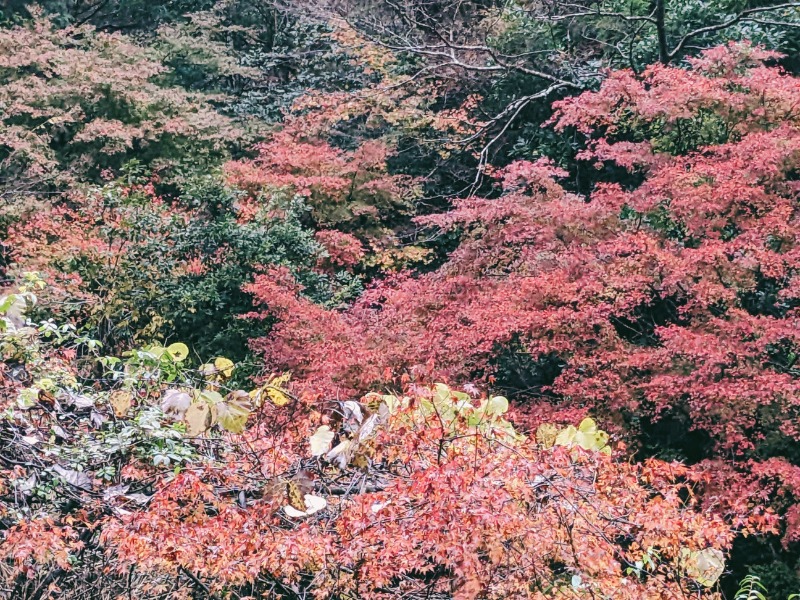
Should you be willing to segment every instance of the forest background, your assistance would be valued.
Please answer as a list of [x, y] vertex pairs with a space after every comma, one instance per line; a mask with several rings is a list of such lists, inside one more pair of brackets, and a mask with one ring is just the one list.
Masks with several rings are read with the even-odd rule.
[[244, 598], [790, 598], [800, 592], [800, 78], [800, 3], [754, 0], [141, 0], [8, 0], [0, 12], [0, 599]]

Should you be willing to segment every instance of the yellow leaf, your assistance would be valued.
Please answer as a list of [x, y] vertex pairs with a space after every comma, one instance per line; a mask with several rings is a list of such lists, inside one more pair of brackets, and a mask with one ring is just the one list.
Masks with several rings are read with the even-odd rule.
[[250, 391], [248, 395], [254, 407], [260, 407], [263, 403], [263, 399], [267, 391], [263, 388], [257, 388]]
[[587, 450], [598, 451], [605, 447], [607, 444], [609, 436], [606, 432], [600, 431], [588, 432], [582, 431], [578, 431], [574, 439], [574, 443]]
[[586, 450], [593, 451], [599, 451], [610, 455], [611, 449], [607, 446], [609, 438], [608, 433], [598, 429], [594, 420], [588, 417], [582, 420], [582, 421], [577, 429], [571, 425], [559, 432], [555, 439], [554, 445], [561, 446], [571, 447], [576, 445]]
[[273, 404], [280, 407], [284, 406], [290, 402], [290, 398], [286, 394], [279, 390], [269, 387], [266, 391], [269, 397]]
[[509, 405], [509, 401], [505, 397], [501, 396], [494, 396], [489, 399], [487, 407], [487, 413], [491, 415], [500, 416], [504, 414], [508, 411]]
[[198, 367], [198, 372], [202, 375], [206, 377], [211, 377], [217, 373], [216, 367], [212, 364], [208, 363], [204, 363]]
[[185, 344], [178, 342], [179, 343], [174, 343], [168, 346], [166, 349], [167, 354], [176, 362], [181, 362], [187, 358], [189, 354], [189, 349]]
[[195, 392], [195, 398], [201, 399], [207, 403], [211, 405], [218, 404], [224, 402], [224, 400], [220, 393], [214, 390], [207, 389], [200, 392]]
[[536, 429], [536, 439], [539, 444], [546, 448], [552, 447], [555, 443], [559, 431], [556, 425], [547, 423], [543, 423]]
[[[241, 433], [245, 428], [251, 409], [248, 394], [243, 392], [240, 394], [230, 394], [224, 401], [216, 403], [217, 417], [217, 421], [220, 426], [231, 433]], [[212, 392], [218, 396], [217, 392]], [[206, 394], [211, 392], [203, 392]]]
[[559, 446], [569, 446], [573, 444], [577, 434], [577, 430], [574, 426], [570, 425], [560, 432], [559, 432], [555, 439], [554, 445]]
[[224, 357], [219, 357], [214, 360], [214, 365], [218, 372], [222, 374], [225, 378], [229, 378], [232, 374], [234, 369], [234, 363], [230, 360]]
[[296, 482], [291, 480], [287, 482], [287, 493], [289, 505], [299, 511], [306, 511], [306, 506], [304, 500], [304, 496], [300, 487]]
[[126, 416], [133, 403], [133, 395], [128, 391], [122, 390], [118, 390], [111, 393], [109, 400], [115, 415], [118, 419]]
[[269, 381], [268, 380], [269, 385], [280, 388], [285, 386], [291, 378], [291, 372], [286, 372], [279, 376], [271, 377]]

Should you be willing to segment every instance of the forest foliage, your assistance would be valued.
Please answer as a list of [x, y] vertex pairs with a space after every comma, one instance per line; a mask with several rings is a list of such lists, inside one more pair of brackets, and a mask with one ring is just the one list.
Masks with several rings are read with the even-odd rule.
[[800, 5], [793, 2], [510, 2], [437, 0], [344, 2], [46, 0], [37, 4], [13, 0], [0, 12], [0, 599], [454, 598], [785, 599], [800, 593], [800, 81], [797, 62]]

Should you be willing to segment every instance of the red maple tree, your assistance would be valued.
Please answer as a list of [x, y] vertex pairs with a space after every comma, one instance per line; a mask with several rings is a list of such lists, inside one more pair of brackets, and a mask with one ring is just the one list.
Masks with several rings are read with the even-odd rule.
[[[323, 397], [348, 395], [392, 383], [398, 376], [443, 377], [453, 381], [496, 380], [503, 375], [503, 352], [528, 360], [529, 389], [518, 395], [533, 425], [561, 414], [568, 419], [589, 409], [632, 441], [640, 431], [668, 422], [693, 433], [693, 460], [729, 458], [757, 461], [738, 465], [751, 473], [766, 455], [790, 477], [792, 468], [781, 450], [799, 439], [800, 393], [795, 365], [798, 342], [798, 232], [796, 168], [800, 138], [796, 108], [800, 99], [800, 81], [765, 63], [776, 56], [746, 45], [731, 45], [706, 51], [685, 70], [657, 65], [638, 76], [626, 71], [612, 73], [599, 90], [557, 103], [556, 128], [577, 127], [588, 139], [581, 158], [628, 171], [628, 184], [599, 183], [589, 199], [569, 193], [553, 180], [564, 174], [544, 161], [515, 163], [499, 172], [503, 188], [501, 197], [458, 199], [449, 213], [418, 219], [418, 223], [460, 233], [462, 242], [438, 271], [423, 275], [404, 274], [376, 285], [346, 312], [328, 312], [301, 299], [278, 272], [260, 276], [250, 288], [265, 313], [280, 319], [271, 337], [253, 342], [272, 367], [289, 368]], [[748, 495], [743, 486], [732, 486], [730, 495]], [[549, 377], [536, 371], [547, 362], [551, 368]]]

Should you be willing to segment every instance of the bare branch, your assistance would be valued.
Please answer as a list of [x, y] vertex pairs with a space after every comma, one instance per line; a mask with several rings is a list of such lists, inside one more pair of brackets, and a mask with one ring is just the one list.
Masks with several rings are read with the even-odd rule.
[[758, 14], [780, 10], [795, 8], [800, 8], [800, 2], [790, 2], [777, 5], [758, 7], [743, 10], [729, 19], [720, 23], [699, 28], [692, 31], [684, 35], [673, 49], [668, 55], [669, 61], [674, 60], [691, 40], [702, 35], [726, 29], [744, 20], [752, 20], [747, 17]]

